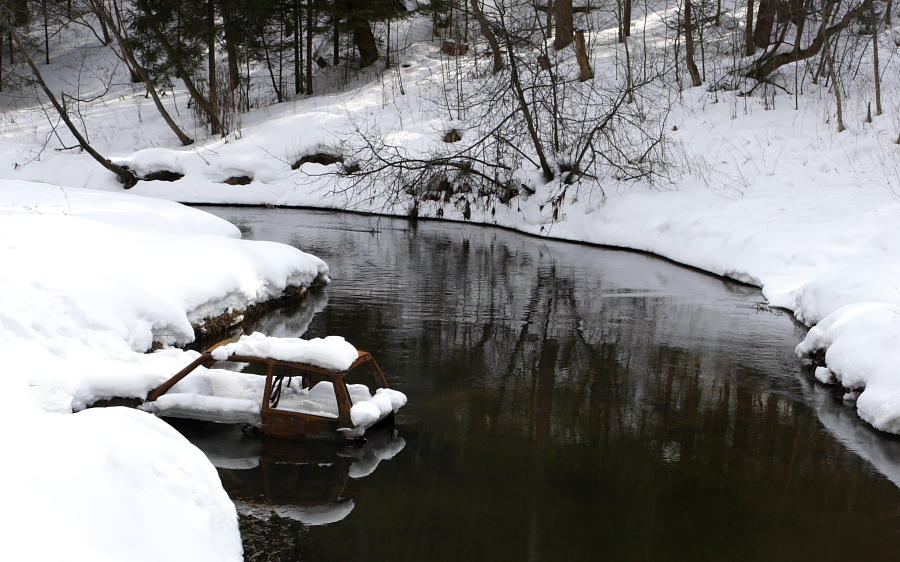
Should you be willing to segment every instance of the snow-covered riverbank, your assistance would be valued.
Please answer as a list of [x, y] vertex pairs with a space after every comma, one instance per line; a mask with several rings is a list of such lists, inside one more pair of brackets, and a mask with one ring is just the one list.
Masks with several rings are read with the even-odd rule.
[[[684, 264], [760, 286], [769, 303], [789, 309], [813, 330], [799, 350], [825, 356], [830, 369], [818, 371], [820, 378], [863, 391], [856, 403], [860, 416], [880, 429], [900, 434], [900, 366], [893, 360], [900, 328], [898, 274], [900, 270], [900, 201], [900, 147], [894, 143], [900, 123], [900, 59], [883, 56], [881, 71], [885, 114], [864, 122], [872, 92], [871, 65], [864, 47], [854, 77], [843, 85], [845, 132], [836, 132], [833, 95], [827, 84], [811, 82], [804, 73], [800, 97], [762, 86], [749, 95], [712, 86], [727, 75], [729, 60], [710, 61], [708, 86], [684, 90], [660, 89], [656, 103], [672, 107], [664, 115], [669, 160], [668, 178], [653, 184], [607, 180], [601, 185], [587, 180], [568, 187], [557, 208], [547, 203], [564, 188], [559, 181], [542, 185], [535, 170], [522, 170], [522, 177], [535, 185], [536, 193], [520, 192], [508, 206], [483, 204], [471, 194], [455, 193], [446, 201], [419, 200], [415, 205], [417, 215], [503, 226], [533, 234], [648, 251]], [[78, 112], [96, 148], [141, 173], [164, 170], [184, 175], [177, 182], [142, 181], [132, 190], [137, 194], [185, 202], [285, 205], [354, 210], [404, 216], [412, 212], [413, 202], [376, 187], [354, 189], [336, 173], [339, 167], [309, 163], [292, 170], [302, 156], [321, 150], [342, 152], [360, 127], [378, 133], [415, 156], [442, 146], [443, 135], [452, 127], [467, 135], [478, 129], [465, 119], [451, 119], [433, 101], [447, 94], [448, 69], [431, 37], [430, 23], [412, 19], [397, 28], [404, 46], [393, 71], [376, 80], [360, 74], [358, 87], [324, 95], [317, 81], [317, 95], [255, 110], [241, 116], [239, 127], [226, 138], [201, 140], [191, 147], [179, 147], [157, 114], [148, 109], [143, 90], [128, 81], [111, 53], [92, 47], [94, 39], [75, 31], [61, 35], [57, 56], [46, 72], [57, 77], [86, 64], [123, 74], [108, 92], [103, 81], [88, 77], [79, 85], [81, 96], [104, 94]], [[122, 190], [114, 178], [82, 153], [50, 150], [57, 144], [43, 108], [15, 98], [13, 117], [3, 124], [0, 177], [116, 191]], [[599, 25], [589, 33], [596, 81], [621, 82], [623, 50], [613, 26]], [[672, 47], [671, 24], [678, 7], [666, 5], [664, 10], [634, 16], [644, 38], [632, 38], [632, 57]], [[174, 330], [176, 339], [187, 333], [184, 318], [174, 317], [126, 339], [143, 342], [150, 333]], [[896, 24], [879, 35], [886, 53], [897, 42], [900, 32]], [[178, 89], [164, 104], [187, 115], [184, 90]], [[571, 56], [563, 53], [558, 72], [574, 76], [577, 71]], [[184, 118], [196, 139], [204, 136], [203, 125]], [[249, 185], [227, 185], [225, 179], [246, 175]], [[181, 305], [199, 304], [196, 296], [182, 295]], [[739, 22], [744, 7], [738, 7], [727, 17]]]
[[223, 312], [276, 297], [289, 285], [304, 285], [327, 279], [328, 267], [322, 260], [286, 245], [242, 240], [236, 227], [207, 213], [164, 201], [25, 182], [3, 181], [0, 187], [0, 352], [4, 359], [3, 391], [0, 395], [0, 419], [7, 431], [9, 457], [0, 469], [0, 494], [5, 499], [0, 536], [6, 558], [20, 560], [227, 560], [241, 560], [241, 544], [235, 509], [207, 458], [172, 428], [150, 415], [121, 407], [76, 412], [95, 399], [113, 396], [141, 396], [195, 358], [198, 353], [172, 348], [145, 354], [152, 342], [184, 343], [194, 338], [191, 324]]
[[[613, 183], [601, 187], [582, 184], [569, 189], [558, 212], [546, 202], [559, 188], [558, 183], [539, 186], [535, 194], [516, 197], [509, 207], [468, 205], [464, 194], [447, 201], [419, 201], [417, 216], [499, 225], [531, 234], [646, 251], [717, 274], [759, 286], [772, 305], [789, 309], [807, 326], [831, 326], [825, 337], [815, 330], [799, 350], [809, 354], [843, 340], [825, 356], [831, 370], [820, 379], [863, 391], [856, 405], [861, 417], [883, 431], [900, 432], [900, 362], [890, 360], [896, 334], [900, 334], [900, 316], [894, 312], [900, 301], [900, 239], [895, 230], [900, 221], [900, 147], [891, 141], [899, 105], [873, 124], [859, 123], [839, 135], [821, 116], [828, 103], [825, 91], [796, 110], [786, 101], [773, 109], [764, 100], [691, 89], [670, 117], [673, 141], [686, 160], [670, 184]], [[139, 182], [136, 193], [186, 202], [283, 205], [352, 210], [401, 216], [410, 214], [410, 201], [394, 202], [384, 194], [344, 190], [340, 179], [326, 174], [337, 167], [306, 164], [296, 173], [284, 162], [305, 151], [313, 151], [350, 125], [340, 111], [354, 103], [358, 112], [383, 116], [377, 84], [348, 94], [281, 105], [270, 118], [244, 128], [241, 139], [208, 143], [208, 155], [186, 150], [155, 149], [137, 152], [127, 161], [150, 168], [174, 169], [187, 174], [177, 182]], [[421, 114], [421, 120], [403, 130], [406, 144], [426, 143], [448, 124]], [[247, 186], [223, 185], [220, 178], [239, 172], [256, 178]], [[246, 163], [239, 169], [221, 166], [239, 161]]]

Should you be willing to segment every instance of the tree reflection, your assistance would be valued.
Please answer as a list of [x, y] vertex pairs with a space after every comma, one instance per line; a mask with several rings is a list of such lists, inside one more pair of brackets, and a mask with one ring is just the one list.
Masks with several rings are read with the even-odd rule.
[[[423, 223], [411, 230], [404, 221], [380, 220], [376, 231], [359, 227], [370, 219], [340, 217], [303, 231], [303, 239], [331, 264], [336, 282], [327, 289], [328, 303], [309, 323], [308, 337], [341, 334], [360, 347], [373, 351], [393, 384], [408, 394], [411, 402], [397, 417], [408, 448], [361, 487], [353, 514], [338, 525], [314, 528], [320, 559], [359, 560], [374, 552], [384, 560], [566, 560], [602, 558], [634, 560], [853, 559], [890, 556], [899, 545], [897, 490], [822, 429], [821, 422], [849, 436], [845, 423], [810, 390], [792, 353], [795, 326], [785, 317], [758, 312], [754, 291], [642, 256], [552, 243], [491, 230]], [[900, 457], [897, 444], [880, 440], [880, 450], [858, 435], [852, 438], [884, 467]]]

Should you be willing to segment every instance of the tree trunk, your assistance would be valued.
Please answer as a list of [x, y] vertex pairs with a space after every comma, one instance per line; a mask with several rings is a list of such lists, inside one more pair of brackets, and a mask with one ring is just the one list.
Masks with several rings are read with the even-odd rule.
[[632, 0], [624, 0], [623, 7], [622, 24], [624, 37], [630, 37], [631, 33], [632, 5]]
[[235, 34], [235, 28], [227, 2], [220, 2], [224, 31], [225, 47], [229, 72], [229, 91], [236, 91], [240, 85], [240, 75], [238, 55]]
[[279, 84], [277, 84], [273, 67], [271, 63], [270, 53], [264, 33], [260, 38], [264, 51], [265, 61], [270, 77], [274, 92], [275, 92], [277, 101], [279, 103], [283, 101], [281, 91]]
[[554, 178], [554, 174], [548, 163], [539, 137], [523, 91], [519, 77], [517, 64], [515, 58], [511, 39], [507, 36], [506, 38], [507, 48], [511, 71], [510, 78], [519, 106], [525, 119], [528, 132], [538, 157], [544, 179], [549, 182]]
[[378, 51], [376, 41], [369, 22], [364, 19], [353, 19], [349, 22], [352, 29], [352, 36], [360, 56], [360, 67], [363, 68], [369, 66], [378, 60]]
[[306, 91], [307, 95], [313, 95], [313, 73], [312, 69], [313, 57], [313, 38], [315, 17], [314, 16], [314, 11], [311, 0], [307, 0], [306, 5], [306, 49], [307, 53], [306, 60]]
[[788, 19], [796, 26], [800, 26], [802, 22], [806, 21], [807, 2], [810, 0], [789, 0], [789, 10]]
[[761, 49], [765, 49], [769, 46], [773, 27], [778, 0], [760, 0], [758, 10], [755, 31], [754, 29], [753, 39], [755, 47]]
[[885, 8], [884, 23], [886, 26], [890, 26], [892, 21], [892, 6], [893, 0], [887, 0], [886, 6]]
[[[796, 26], [795, 35], [794, 47], [795, 57], [799, 53], [800, 45], [802, 40], [805, 27], [806, 18], [804, 16]], [[794, 70], [794, 107], [795, 111], [799, 110], [799, 97], [800, 93], [799, 72], [799, 65], [795, 65]]]
[[162, 104], [152, 80], [136, 59], [133, 52], [124, 37], [122, 36], [105, 6], [103, 0], [91, 0], [89, 4], [92, 10], [100, 20], [106, 21], [114, 36], [127, 63], [144, 84], [151, 97], [156, 108], [166, 123], [184, 146], [192, 144], [194, 141], [181, 130]]
[[0, 14], [0, 26], [6, 27], [10, 35], [21, 55], [34, 74], [36, 80], [67, 127], [83, 149], [103, 167], [116, 175], [118, 179], [125, 189], [129, 189], [137, 183], [137, 177], [129, 169], [115, 164], [100, 154], [90, 145], [71, 120], [67, 112], [46, 84], [38, 68], [29, 55], [26, 47], [16, 31], [6, 23], [6, 18]]
[[108, 45], [111, 41], [109, 34], [108, 28], [105, 20], [102, 19], [99, 21], [103, 38], [101, 43], [105, 46]]
[[301, 55], [302, 51], [300, 44], [300, 24], [301, 20], [300, 9], [300, 4], [299, 0], [294, 0], [293, 7], [293, 44], [294, 66], [294, 79], [295, 95], [299, 95], [302, 91], [302, 77], [301, 73], [302, 61]]
[[50, 65], [49, 42], [49, 28], [48, 23], [47, 4], [47, 0], [41, 0], [42, 13], [43, 19], [44, 42], [45, 50], [45, 64]]
[[552, 22], [552, 16], [554, 9], [553, 0], [548, 0], [546, 15], [546, 38], [549, 39], [553, 37]]
[[214, 110], [209, 101], [197, 87], [189, 75], [182, 67], [178, 69], [180, 77], [184, 83], [194, 101], [201, 107], [210, 119], [211, 126], [211, 130], [215, 130], [220, 131], [224, 128], [217, 114]]
[[745, 56], [752, 56], [755, 52], [755, 46], [753, 32], [753, 0], [747, 0], [745, 26]]
[[873, 49], [874, 84], [875, 91], [876, 111], [876, 116], [882, 115], [881, 89], [881, 84], [879, 63], [878, 40], [878, 29], [879, 25], [874, 6], [874, 0], [867, 0], [870, 6], [873, 29], [872, 35]]
[[284, 80], [283, 76], [284, 70], [284, 38], [285, 40], [284, 31], [284, 12], [282, 9], [279, 14], [279, 33], [278, 56], [278, 90], [277, 94], [278, 98], [278, 102], [283, 102]]
[[868, 5], [864, 2], [845, 13], [839, 21], [830, 27], [826, 27], [830, 21], [835, 3], [833, 0], [827, 3], [824, 12], [823, 17], [818, 30], [809, 46], [787, 52], [775, 53], [763, 56], [752, 65], [746, 76], [760, 80], [764, 79], [770, 74], [785, 64], [807, 59], [818, 54], [831, 37], [844, 29], [852, 21], [858, 18], [868, 9]]
[[701, 76], [694, 60], [694, 46], [693, 37], [692, 14], [692, 6], [690, 0], [684, 0], [684, 22], [685, 44], [686, 63], [691, 77], [692, 85], [696, 87], [702, 84]]
[[28, 9], [28, 0], [12, 0], [13, 6], [13, 24], [20, 27], [28, 25], [30, 22], [30, 13]]
[[336, 67], [340, 62], [340, 26], [339, 19], [335, 13], [332, 19], [332, 35], [333, 57], [333, 63]]
[[479, 25], [481, 33], [485, 38], [491, 50], [493, 61], [493, 74], [501, 71], [503, 67], [503, 61], [500, 46], [496, 36], [490, 28], [489, 22], [478, 4], [478, 0], [470, 0], [473, 13]]
[[593, 78], [593, 72], [589, 60], [583, 31], [577, 31], [575, 35], [575, 44], [576, 56], [580, 71], [579, 76], [579, 80], [583, 82]]
[[183, 82], [188, 90], [193, 100], [203, 109], [210, 121], [212, 130], [222, 130], [223, 127], [218, 115], [213, 109], [209, 101], [195, 85], [190, 75], [179, 62], [178, 58], [175, 54], [174, 50], [159, 30], [154, 28], [153, 32], [160, 44], [166, 52], [169, 59], [175, 67], [176, 72], [178, 76]]
[[215, 7], [214, 0], [207, 0], [208, 52], [208, 72], [209, 104], [210, 112], [216, 115], [217, 119], [211, 121], [211, 132], [213, 135], [222, 133], [221, 123], [218, 118], [217, 82], [216, 67], [216, 40], [215, 17]]
[[574, 25], [572, 5], [572, 0], [555, 0], [554, 5], [556, 24], [555, 28], [554, 49], [561, 50], [569, 45], [573, 42], [574, 30]]
[[842, 98], [838, 78], [835, 72], [833, 62], [830, 51], [830, 47], [826, 44], [824, 54], [826, 63], [828, 67], [836, 103], [837, 129], [839, 133], [845, 130], [843, 119], [842, 106]]
[[[386, 34], [385, 57], [385, 69], [390, 68], [391, 64], [391, 26], [392, 20], [388, 19], [386, 23]], [[468, 7], [466, 13], [466, 17], [468, 17]], [[398, 64], [399, 62], [399, 54], [398, 56]], [[398, 47], [399, 50], [399, 44]]]

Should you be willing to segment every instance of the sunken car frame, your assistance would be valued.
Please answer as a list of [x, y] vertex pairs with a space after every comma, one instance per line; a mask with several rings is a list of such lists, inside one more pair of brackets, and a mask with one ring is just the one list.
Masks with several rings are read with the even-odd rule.
[[[264, 373], [249, 373], [265, 377], [265, 385], [261, 403], [259, 430], [263, 435], [285, 438], [341, 441], [360, 439], [365, 435], [393, 425], [395, 416], [392, 412], [373, 425], [366, 428], [362, 434], [358, 432], [351, 418], [352, 399], [344, 378], [359, 369], [367, 369], [372, 378], [375, 388], [388, 388], [387, 380], [378, 364], [369, 352], [358, 350], [358, 356], [346, 370], [341, 371], [331, 370], [308, 364], [255, 356], [234, 354], [223, 360], [213, 358], [214, 350], [233, 341], [237, 338], [219, 342], [208, 348], [196, 359], [148, 394], [145, 404], [152, 404], [200, 366], [207, 368], [222, 362], [239, 362], [257, 366]], [[332, 383], [338, 408], [337, 418], [278, 408], [283, 388], [295, 378], [299, 380], [302, 388], [310, 389], [313, 380], [326, 381]]]

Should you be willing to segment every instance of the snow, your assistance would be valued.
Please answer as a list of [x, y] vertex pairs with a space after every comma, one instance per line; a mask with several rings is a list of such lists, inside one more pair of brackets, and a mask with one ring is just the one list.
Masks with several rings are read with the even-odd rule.
[[[4, 467], [0, 492], [15, 520], [0, 526], [4, 546], [11, 559], [66, 559], [73, 552], [90, 559], [171, 559], [138, 533], [144, 524], [196, 560], [235, 560], [239, 555], [233, 509], [197, 452], [152, 416], [115, 409], [66, 415], [95, 399], [117, 395], [141, 396], [197, 356], [174, 348], [144, 355], [152, 342], [183, 343], [194, 337], [191, 325], [213, 315], [275, 296], [287, 285], [328, 279], [324, 262], [285, 246], [240, 240], [236, 228], [207, 214], [163, 201], [289, 205], [408, 215], [410, 204], [378, 189], [353, 193], [341, 179], [320, 175], [332, 168], [308, 163], [295, 172], [289, 166], [305, 153], [345, 144], [356, 124], [373, 125], [413, 154], [434, 147], [450, 124], [467, 132], [468, 120], [452, 121], [426, 100], [442, 99], [445, 72], [435, 44], [418, 42], [403, 50], [397, 72], [344, 92], [300, 98], [243, 115], [240, 129], [222, 139], [206, 139], [198, 123], [186, 123], [197, 145], [181, 149], [143, 97], [143, 91], [123, 78], [93, 104], [77, 102], [80, 116], [98, 150], [142, 172], [166, 169], [186, 174], [179, 182], [140, 182], [132, 192], [158, 199], [98, 193], [84, 188], [121, 191], [116, 181], [83, 153], [53, 150], [71, 142], [64, 130], [56, 140], [41, 106], [2, 96], [13, 109], [0, 124], [0, 350], [7, 359], [0, 413], [7, 426], [32, 428], [25, 437], [13, 434], [13, 450], [27, 451], [18, 463]], [[530, 234], [647, 251], [706, 271], [759, 286], [771, 305], [787, 308], [812, 329], [797, 350], [804, 355], [824, 351], [827, 366], [815, 370], [818, 381], [835, 381], [860, 393], [854, 403], [860, 417], [882, 430], [900, 434], [900, 236], [900, 161], [896, 139], [900, 100], [900, 58], [882, 55], [885, 113], [870, 124], [862, 122], [871, 88], [869, 56], [859, 56], [860, 78], [844, 83], [847, 132], [835, 133], [830, 87], [806, 83], [795, 110], [794, 97], [692, 89], [666, 94], [673, 104], [666, 118], [669, 154], [675, 162], [668, 179], [654, 184], [606, 181], [567, 186], [557, 218], [546, 201], [560, 192], [561, 184], [535, 184], [536, 194], [518, 196], [509, 207], [472, 205], [470, 222], [505, 226]], [[61, 34], [54, 64], [44, 68], [54, 91], [64, 87], [58, 76], [79, 65], [125, 76], [108, 50], [85, 47], [76, 30]], [[619, 84], [622, 58], [613, 27], [588, 27], [596, 80]], [[629, 43], [635, 60], [671, 46], [663, 11], [642, 15], [636, 6], [635, 36]], [[251, 400], [259, 390], [248, 382], [187, 382], [178, 392]], [[364, 426], [401, 402], [398, 395], [376, 396], [355, 403], [351, 415]], [[463, 221], [464, 193], [447, 203], [422, 201], [418, 216]], [[104, 90], [104, 81], [85, 79], [73, 95], [86, 99]], [[431, 35], [414, 21], [397, 26], [407, 41]], [[28, 520], [48, 521], [58, 536], [48, 542]], [[250, 186], [231, 186], [220, 182], [235, 174], [252, 176]], [[185, 92], [177, 87], [164, 103], [184, 109]], [[65, 465], [74, 487], [51, 471]], [[889, 54], [895, 30], [880, 35]], [[178, 486], [190, 480], [192, 495]]]
[[405, 448], [406, 443], [403, 438], [395, 435], [367, 440], [362, 447], [351, 449], [342, 455], [355, 458], [349, 469], [349, 476], [354, 479], [364, 478], [374, 473], [381, 461], [392, 459]]
[[[534, 182], [535, 194], [516, 197], [510, 206], [472, 204], [469, 222], [500, 225], [531, 234], [647, 251], [702, 270], [759, 286], [772, 305], [792, 310], [800, 321], [812, 326], [849, 305], [863, 303], [900, 304], [900, 239], [895, 232], [900, 219], [900, 160], [896, 140], [900, 100], [900, 58], [890, 55], [899, 34], [896, 26], [881, 33], [884, 115], [863, 122], [872, 89], [870, 55], [856, 52], [853, 80], [844, 81], [844, 110], [848, 131], [836, 133], [830, 86], [805, 82], [800, 98], [763, 86], [747, 97], [742, 92], [693, 88], [673, 93], [670, 84], [644, 105], [650, 118], [664, 111], [670, 169], [667, 177], [653, 184], [605, 179], [599, 184], [586, 181], [567, 187], [556, 220], [547, 200], [561, 192], [561, 184]], [[103, 73], [122, 76], [96, 103], [80, 103], [79, 112], [96, 148], [141, 172], [166, 169], [186, 174], [178, 182], [140, 181], [134, 193], [184, 202], [284, 205], [353, 210], [406, 216], [411, 203], [375, 187], [362, 191], [349, 190], [347, 180], [323, 174], [338, 168], [309, 163], [293, 171], [290, 166], [306, 153], [349, 149], [358, 125], [381, 133], [413, 156], [441, 145], [441, 134], [452, 127], [473, 134], [473, 116], [451, 119], [435, 100], [446, 99], [446, 64], [436, 53], [429, 22], [415, 18], [398, 22], [395, 69], [378, 80], [370, 70], [351, 77], [357, 85], [344, 91], [316, 76], [316, 94], [257, 109], [240, 116], [239, 128], [224, 138], [207, 138], [201, 124], [178, 117], [198, 143], [182, 148], [109, 51], [92, 47], [95, 40], [77, 29], [60, 34], [54, 62], [45, 69], [52, 88], [73, 87], [57, 78], [85, 65], [98, 69], [97, 76], [80, 76], [80, 98], [104, 93]], [[59, 150], [42, 108], [3, 94], [2, 101], [14, 110], [0, 125], [0, 178], [121, 191], [114, 178], [83, 154]], [[127, 331], [131, 348], [145, 348], [152, 336], [178, 342], [189, 336], [188, 325], [229, 299], [233, 307], [258, 291], [249, 283], [233, 282], [205, 307], [206, 286], [180, 293], [176, 302], [159, 302], [156, 285], [182, 284], [183, 279], [154, 275], [124, 257], [123, 272], [136, 265], [135, 275], [121, 275], [119, 281], [147, 293], [145, 299], [123, 302], [93, 298], [90, 302], [131, 318], [167, 318], [149, 326], [123, 323], [112, 331]], [[609, 14], [597, 10], [585, 21], [596, 81], [619, 85], [624, 55]], [[633, 28], [642, 30], [628, 41], [633, 60], [652, 60], [671, 48], [671, 5], [660, 9], [635, 7]], [[900, 369], [876, 375], [876, 361], [856, 361], [853, 373], [829, 363], [835, 381], [864, 385], [881, 380], [856, 406], [865, 419], [882, 420], [886, 415], [867, 410], [873, 393], [885, 391], [888, 379], [900, 379]], [[418, 216], [463, 221], [468, 196], [459, 193], [449, 201], [419, 201]], [[141, 220], [169, 226], [172, 213], [186, 213], [197, 227], [235, 236], [234, 228], [174, 207], [158, 208]], [[112, 391], [87, 373], [80, 378], [89, 388], [60, 391], [61, 403], [73, 392], [76, 402]], [[732, 63], [707, 50], [708, 84], [715, 84]], [[860, 356], [881, 357], [886, 339], [858, 336]], [[185, 116], [186, 91], [178, 87], [163, 100], [176, 116]], [[67, 255], [92, 267], [104, 257], [75, 251], [87, 243], [73, 240]], [[193, 255], [171, 249], [170, 254], [194, 275]], [[220, 183], [231, 175], [251, 175], [251, 185], [233, 186]], [[707, 33], [727, 33], [744, 6], [724, 15], [727, 25]], [[561, 74], [578, 72], [564, 52], [559, 62]], [[20, 182], [22, 205], [28, 205], [33, 191]], [[35, 266], [34, 277], [52, 280], [41, 267]], [[254, 83], [265, 89], [265, 73], [253, 76]], [[529, 182], [536, 172], [526, 169], [519, 175]], [[193, 311], [186, 320], [176, 314], [184, 307]], [[371, 418], [375, 410], [367, 406], [358, 415]], [[892, 319], [878, 325], [894, 334]], [[204, 280], [227, 281], [218, 271]], [[145, 385], [137, 381], [129, 391], [139, 394]], [[472, 63], [470, 57], [459, 60], [464, 72]], [[209, 261], [224, 262], [213, 248]], [[789, 65], [776, 81], [794, 74]], [[65, 209], [64, 197], [53, 204]]]
[[[241, 560], [241, 546], [236, 513], [209, 461], [177, 432], [151, 414], [123, 408], [94, 409], [72, 414], [98, 399], [116, 396], [143, 396], [198, 355], [172, 347], [145, 354], [152, 342], [187, 343], [195, 336], [191, 325], [205, 318], [277, 296], [289, 285], [327, 281], [328, 267], [322, 260], [285, 245], [241, 240], [239, 231], [232, 225], [205, 212], [162, 200], [4, 179], [0, 184], [0, 353], [4, 358], [3, 391], [0, 395], [0, 418], [7, 431], [8, 450], [17, 452], [0, 470], [0, 491], [5, 507], [0, 535], [6, 558], [36, 560]], [[184, 395], [173, 395], [161, 403], [171, 408], [183, 406]], [[248, 404], [234, 402], [230, 410], [249, 413]]]
[[145, 410], [158, 416], [179, 417], [224, 423], [244, 423], [256, 426], [260, 425], [260, 404], [252, 400], [246, 399], [210, 396], [188, 393], [171, 393], [162, 396], [146, 406]]
[[856, 399], [857, 411], [860, 417], [878, 429], [892, 433], [900, 433], [900, 305], [875, 301], [850, 304], [840, 308], [827, 316], [809, 331], [806, 337], [797, 347], [798, 355], [811, 356], [820, 351], [825, 351], [826, 368], [819, 367], [816, 371], [816, 379], [820, 376], [820, 369], [825, 369], [829, 377], [821, 382], [832, 382], [832, 378], [847, 388], [861, 390]]
[[241, 561], [241, 545], [235, 510], [218, 479], [215, 469], [196, 448], [163, 422], [141, 412], [124, 408], [89, 410], [72, 415], [51, 414], [24, 408], [13, 420], [3, 414], [4, 426], [19, 429], [7, 432], [6, 444], [16, 457], [6, 459], [1, 470], [0, 491], [4, 499], [4, 513], [0, 518], [0, 536], [6, 557], [15, 560], [171, 560], [175, 556], [184, 560]]
[[[847, 83], [846, 115], [856, 116], [845, 133], [836, 134], [833, 124], [824, 120], [833, 103], [827, 89], [810, 86], [795, 111], [792, 98], [778, 94], [776, 103], [761, 98], [695, 89], [685, 91], [668, 116], [671, 149], [679, 163], [669, 181], [656, 184], [605, 182], [602, 196], [597, 187], [581, 183], [568, 189], [556, 221], [546, 200], [559, 190], [558, 184], [537, 185], [535, 195], [517, 197], [510, 207], [472, 205], [469, 222], [504, 226], [530, 234], [646, 251], [722, 276], [759, 286], [771, 305], [792, 310], [800, 321], [811, 327], [848, 305], [867, 302], [900, 305], [900, 239], [895, 232], [900, 220], [900, 160], [895, 143], [899, 96], [890, 96], [885, 115], [868, 124], [863, 123], [867, 83]], [[448, 124], [417, 98], [399, 96], [385, 104], [381, 81], [341, 94], [300, 99], [248, 115], [240, 137], [207, 142], [208, 154], [177, 148], [153, 149], [154, 165], [170, 165], [188, 173], [178, 183], [141, 182], [134, 191], [151, 196], [190, 202], [290, 205], [343, 209], [406, 216], [410, 205], [376, 189], [363, 194], [343, 190], [340, 178], [320, 176], [329, 168], [309, 163], [293, 174], [286, 165], [302, 154], [342, 144], [355, 118], [377, 123], [408, 148], [432, 146]], [[867, 374], [845, 373], [828, 361], [836, 382], [866, 384], [877, 379], [881, 382], [856, 404], [861, 416], [887, 431], [895, 427], [886, 411], [894, 403], [888, 400], [872, 406], [872, 395], [887, 391], [887, 380], [900, 380], [900, 368], [876, 367], [877, 361], [864, 363]], [[434, 95], [435, 86], [423, 77], [440, 74], [426, 46], [416, 45], [405, 53], [404, 81]], [[420, 201], [418, 216], [464, 221], [460, 196], [448, 203]], [[209, 175], [221, 176], [238, 157], [256, 181], [240, 188], [221, 185]], [[881, 358], [886, 338], [866, 338], [861, 324], [857, 354]], [[900, 90], [896, 57], [886, 62], [884, 91]], [[360, 407], [359, 420], [374, 416], [373, 407]], [[894, 320], [886, 320], [878, 327], [895, 334]], [[149, 157], [140, 150], [125, 160]], [[297, 139], [297, 129], [309, 133]]]
[[330, 336], [308, 340], [297, 338], [269, 337], [261, 333], [257, 332], [252, 334], [243, 336], [237, 341], [214, 349], [212, 353], [214, 359], [223, 361], [234, 355], [240, 355], [274, 359], [282, 361], [304, 363], [336, 371], [346, 371], [359, 356], [357, 349], [340, 336]]
[[236, 502], [237, 507], [241, 514], [259, 519], [269, 519], [273, 513], [280, 517], [290, 519], [301, 522], [309, 526], [317, 526], [326, 525], [338, 522], [346, 518], [355, 509], [355, 502], [351, 499], [346, 499], [341, 501], [316, 505], [288, 505], [260, 506], [243, 502]]
[[[281, 475], [288, 465], [315, 465], [317, 471], [324, 471], [329, 480], [343, 482], [348, 477], [358, 480], [372, 475], [382, 461], [392, 459], [405, 448], [406, 442], [395, 430], [380, 432], [361, 442], [357, 442], [329, 452], [318, 458], [299, 462], [290, 455], [283, 457], [272, 451], [267, 452], [267, 463], [261, 462], [262, 450], [261, 440], [247, 438], [237, 425], [217, 425], [192, 435], [191, 439], [216, 467], [237, 471], [256, 469], [264, 471], [276, 468]], [[322, 478], [298, 479], [295, 486], [253, 501], [235, 501], [238, 513], [260, 519], [269, 519], [274, 515], [299, 521], [311, 526], [336, 523], [347, 517], [355, 507], [353, 499], [341, 497], [350, 489], [341, 487], [340, 494], [333, 497], [333, 501], [325, 501], [330, 492], [322, 487]], [[233, 479], [240, 490], [243, 477], [254, 481], [259, 477], [252, 473], [244, 476], [239, 473]], [[304, 466], [299, 469], [305, 474]], [[351, 459], [349, 463], [342, 459]]]

